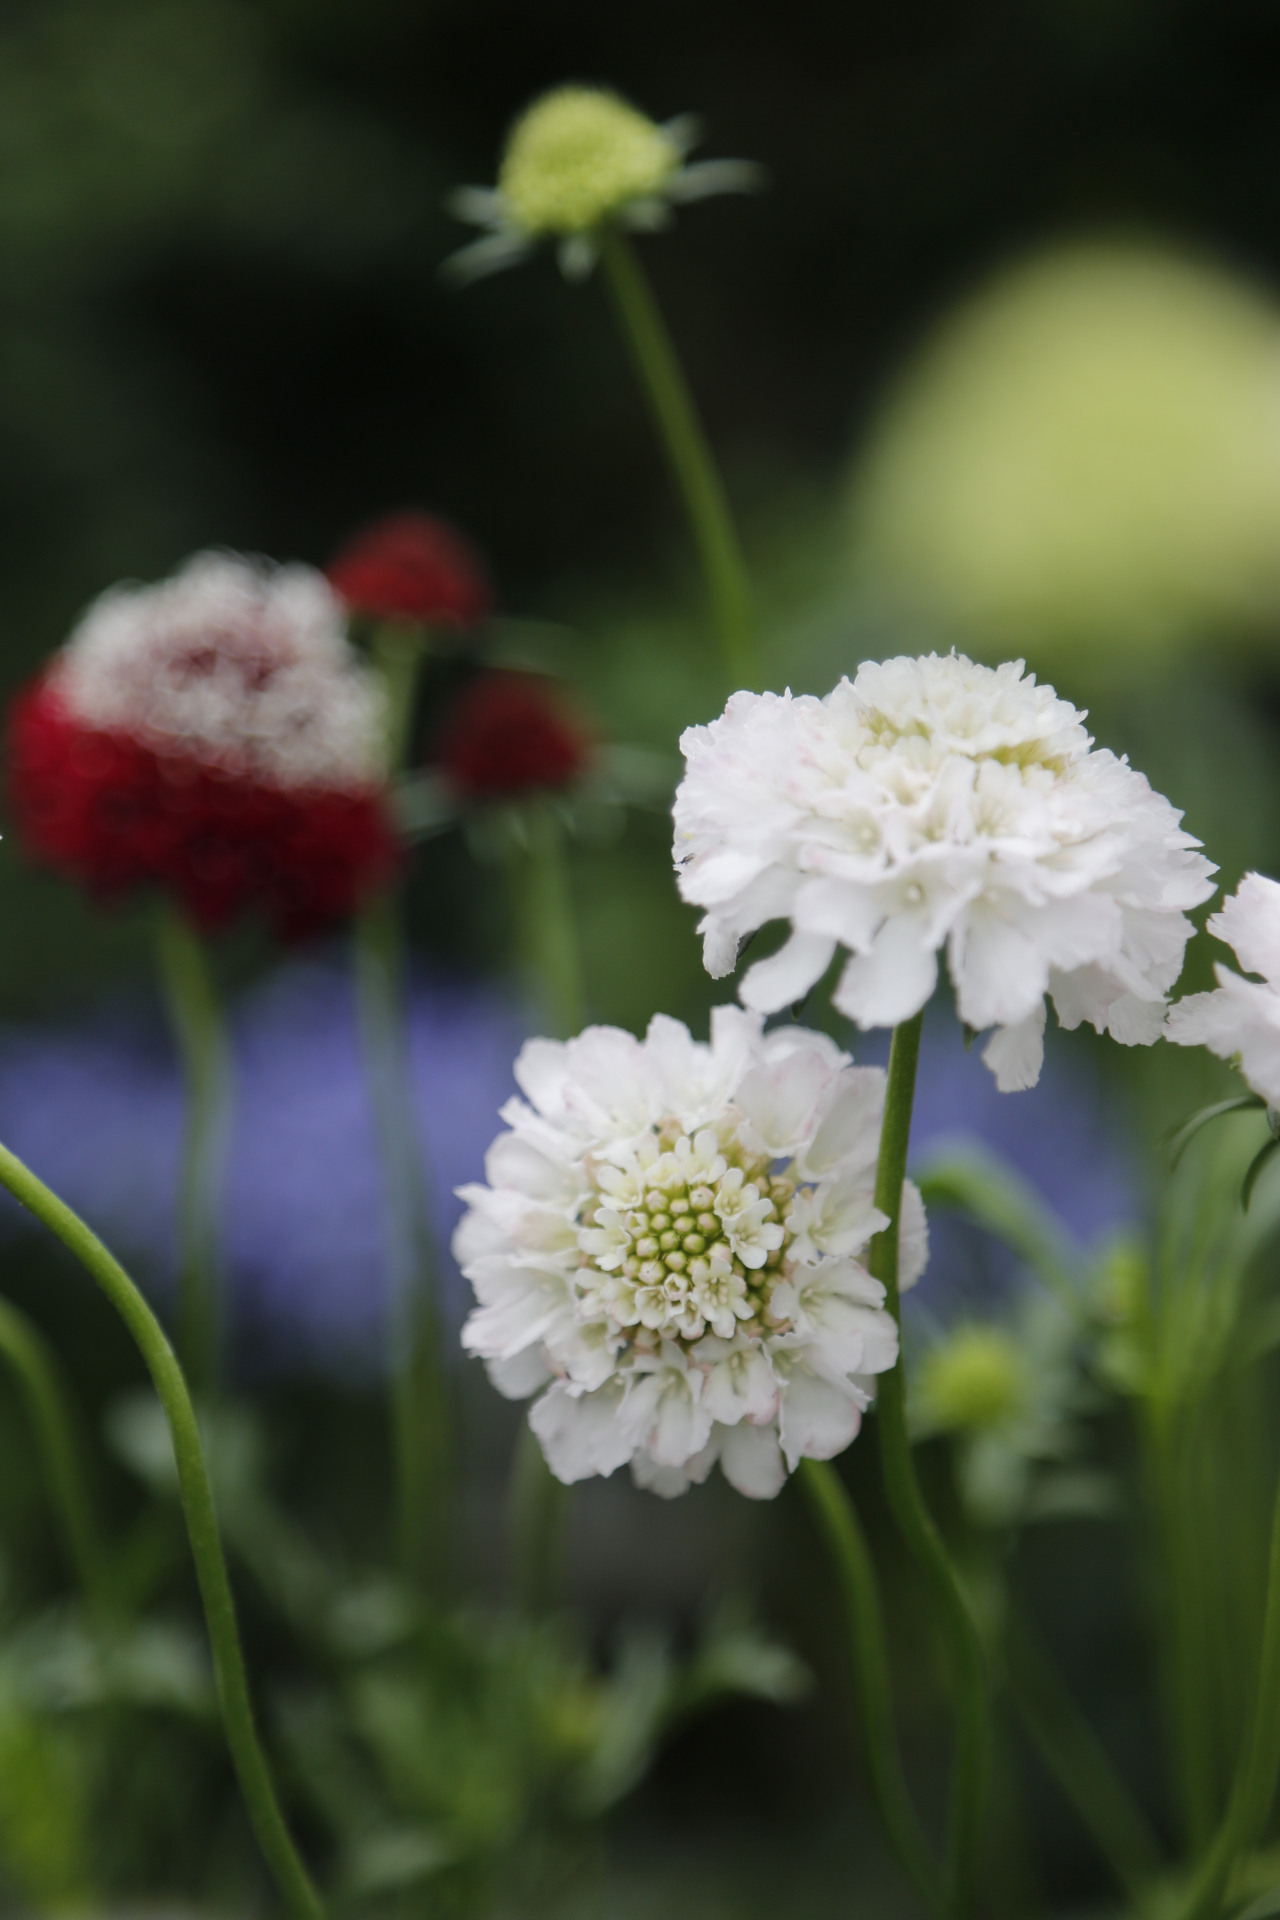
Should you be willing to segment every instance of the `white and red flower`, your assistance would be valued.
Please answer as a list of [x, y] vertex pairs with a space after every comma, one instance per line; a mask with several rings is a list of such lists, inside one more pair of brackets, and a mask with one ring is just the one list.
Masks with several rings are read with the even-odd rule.
[[8, 724], [8, 785], [21, 836], [32, 853], [105, 897], [150, 884], [174, 895], [197, 925], [212, 929], [247, 909], [260, 910], [287, 936], [300, 936], [350, 911], [390, 876], [397, 858], [384, 772], [382, 689], [344, 638], [342, 606], [321, 574], [303, 566], [273, 567], [221, 553], [203, 553], [157, 586], [113, 588], [91, 606], [65, 646], [15, 700]]

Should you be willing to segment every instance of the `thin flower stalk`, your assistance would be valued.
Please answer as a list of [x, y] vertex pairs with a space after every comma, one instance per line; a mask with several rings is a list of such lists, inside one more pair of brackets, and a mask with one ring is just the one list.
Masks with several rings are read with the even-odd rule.
[[552, 797], [533, 798], [522, 810], [522, 850], [515, 855], [512, 873], [517, 944], [549, 1033], [563, 1039], [578, 1031], [584, 1023], [585, 992], [563, 825]]
[[184, 1372], [157, 1318], [128, 1274], [91, 1230], [9, 1150], [0, 1145], [0, 1183], [80, 1261], [117, 1311], [137, 1346], [158, 1393], [171, 1434], [182, 1506], [206, 1620], [225, 1735], [250, 1820], [279, 1892], [296, 1920], [323, 1920], [324, 1909], [284, 1821], [268, 1761], [256, 1729], [233, 1601], [196, 1414]]
[[56, 1358], [36, 1325], [13, 1304], [0, 1300], [0, 1356], [10, 1366], [25, 1399], [66, 1555], [91, 1610], [101, 1617], [108, 1609], [104, 1554], [87, 1483], [81, 1443]]
[[1196, 1877], [1183, 1920], [1212, 1920], [1223, 1911], [1234, 1867], [1259, 1840], [1274, 1801], [1280, 1774], [1280, 1491], [1278, 1487], [1272, 1523], [1265, 1616], [1251, 1718], [1225, 1815]]
[[604, 226], [599, 237], [602, 264], [629, 350], [646, 393], [688, 518], [700, 558], [717, 635], [728, 672], [736, 686], [756, 686], [759, 680], [759, 664], [747, 570], [725, 493], [663, 318], [629, 239], [614, 225]]
[[889, 1681], [888, 1657], [874, 1567], [857, 1513], [837, 1470], [830, 1462], [807, 1459], [800, 1466], [801, 1483], [836, 1569], [847, 1621], [868, 1777], [881, 1819], [901, 1865], [934, 1912], [946, 1912], [946, 1892], [909, 1795], [901, 1765]]
[[231, 1064], [222, 1008], [202, 940], [175, 906], [160, 906], [157, 929], [157, 953], [161, 980], [181, 1060], [186, 1101], [178, 1209], [178, 1277], [177, 1344], [196, 1391], [208, 1390], [217, 1381], [221, 1326], [218, 1224], [230, 1118]]
[[[919, 1486], [907, 1427], [905, 1373], [900, 1346], [897, 1361], [878, 1381], [877, 1422], [887, 1498], [898, 1527], [931, 1587], [952, 1668], [956, 1733], [948, 1856], [948, 1896], [950, 1911], [957, 1917], [973, 1912], [990, 1753], [989, 1711], [983, 1651], [954, 1568]], [[892, 1038], [874, 1204], [890, 1223], [871, 1242], [870, 1273], [884, 1285], [888, 1311], [899, 1321], [899, 1228], [923, 1014], [896, 1026]]]
[[[356, 982], [360, 1031], [386, 1189], [390, 1272], [393, 1305], [392, 1406], [395, 1465], [395, 1536], [397, 1561], [406, 1579], [420, 1590], [444, 1583], [449, 1555], [451, 1470], [453, 1449], [450, 1395], [439, 1312], [439, 1276], [421, 1143], [408, 1068], [407, 1023], [407, 961], [402, 920], [395, 896], [387, 889], [362, 909], [355, 928]], [[420, 635], [390, 623], [375, 631], [372, 650], [386, 689], [386, 759], [391, 773], [401, 770], [408, 756], [421, 647]]]

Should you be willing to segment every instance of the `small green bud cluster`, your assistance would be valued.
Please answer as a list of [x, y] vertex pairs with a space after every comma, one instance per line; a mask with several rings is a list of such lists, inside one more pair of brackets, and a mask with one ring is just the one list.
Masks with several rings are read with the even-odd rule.
[[1022, 1413], [1027, 1397], [1026, 1367], [1020, 1350], [1011, 1335], [995, 1327], [963, 1326], [926, 1355], [917, 1372], [917, 1392], [922, 1406], [938, 1429], [956, 1431], [990, 1431]]

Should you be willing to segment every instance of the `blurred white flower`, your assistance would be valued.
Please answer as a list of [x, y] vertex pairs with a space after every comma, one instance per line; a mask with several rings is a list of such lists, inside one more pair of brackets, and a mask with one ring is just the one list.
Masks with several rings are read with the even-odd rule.
[[1126, 1044], [1150, 1044], [1162, 1031], [1166, 994], [1178, 976], [1192, 926], [1184, 912], [1212, 893], [1211, 866], [1179, 824], [1181, 815], [1121, 758], [1093, 747], [1081, 714], [1013, 662], [992, 670], [954, 654], [866, 663], [825, 698], [735, 693], [719, 721], [688, 729], [681, 740], [688, 767], [675, 801], [675, 850], [683, 898], [703, 907], [704, 964], [717, 978], [733, 970], [741, 941], [771, 919], [789, 919], [793, 933], [781, 950], [748, 970], [739, 989], [746, 1005], [766, 1013], [802, 1000], [842, 947], [850, 952], [833, 997], [838, 1008], [864, 1028], [893, 1025], [919, 1012], [935, 990], [938, 952], [945, 944], [961, 1017], [973, 1029], [997, 1028], [983, 1055], [1004, 1091], [1034, 1085], [1042, 1064], [1046, 992], [1068, 1029], [1084, 1020]]
[[360, 786], [380, 782], [383, 774], [384, 701], [380, 685], [345, 638], [345, 608], [322, 574], [306, 565], [277, 566], [211, 550], [194, 555], [176, 575], [155, 585], [114, 587], [92, 603], [50, 669], [50, 683], [66, 713], [83, 726], [126, 735], [160, 755], [186, 757], [206, 766], [288, 788]]
[[1241, 1073], [1252, 1089], [1274, 1106], [1280, 1106], [1280, 883], [1252, 871], [1245, 875], [1236, 891], [1207, 922], [1208, 931], [1233, 949], [1242, 967], [1263, 979], [1251, 982], [1218, 962], [1215, 967], [1218, 989], [1185, 997], [1170, 1009], [1166, 1029], [1168, 1038], [1181, 1046], [1203, 1046], [1223, 1059], [1237, 1059]]
[[[643, 1042], [616, 1028], [596, 1027], [565, 1043], [534, 1039], [520, 1052], [515, 1075], [525, 1095], [502, 1110], [508, 1126], [486, 1156], [487, 1183], [459, 1190], [468, 1205], [453, 1250], [480, 1301], [462, 1336], [509, 1398], [539, 1394], [529, 1417], [554, 1473], [567, 1483], [629, 1464], [638, 1483], [670, 1496], [705, 1478], [717, 1460], [733, 1486], [753, 1498], [772, 1498], [802, 1456], [829, 1458], [851, 1443], [873, 1394], [873, 1376], [894, 1365], [899, 1340], [881, 1288], [856, 1257], [886, 1222], [872, 1202], [885, 1084], [881, 1070], [855, 1068], [827, 1037], [792, 1026], [765, 1035], [761, 1016], [725, 1006], [713, 1012], [710, 1044], [696, 1043], [680, 1022], [657, 1015]], [[912, 1285], [927, 1261], [927, 1235], [920, 1195], [909, 1183], [904, 1193], [900, 1283]]]
[[759, 184], [763, 173], [753, 163], [731, 160], [687, 163], [686, 156], [699, 137], [698, 121], [685, 115], [660, 126], [608, 89], [564, 85], [536, 99], [517, 120], [509, 136], [495, 189], [468, 187], [455, 191], [449, 205], [456, 217], [486, 229], [485, 235], [445, 263], [451, 277], [467, 281], [518, 263], [543, 239], [557, 240], [560, 266], [569, 277], [580, 278], [595, 266], [598, 231], [611, 221], [636, 230], [654, 230], [669, 222], [671, 206], [725, 192], [749, 190]]

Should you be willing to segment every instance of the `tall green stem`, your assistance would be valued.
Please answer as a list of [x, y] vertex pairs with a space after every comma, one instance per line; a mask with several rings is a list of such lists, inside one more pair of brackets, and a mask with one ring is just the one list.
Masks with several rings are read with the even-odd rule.
[[889, 1838], [904, 1869], [933, 1910], [946, 1911], [946, 1892], [909, 1796], [900, 1761], [890, 1688], [888, 1659], [874, 1568], [857, 1514], [839, 1474], [830, 1463], [805, 1458], [800, 1467], [800, 1481], [836, 1567], [848, 1623], [866, 1765], [877, 1808]]
[[[938, 1619], [947, 1644], [955, 1696], [956, 1735], [948, 1858], [948, 1891], [951, 1910], [957, 1917], [969, 1914], [974, 1906], [990, 1746], [986, 1676], [981, 1645], [953, 1566], [919, 1487], [907, 1426], [905, 1373], [900, 1343], [897, 1363], [877, 1380], [877, 1423], [886, 1493], [897, 1525], [932, 1589]], [[896, 1027], [892, 1037], [874, 1202], [890, 1223], [871, 1243], [870, 1270], [885, 1288], [887, 1307], [900, 1324], [898, 1275], [899, 1226], [923, 1014]]]
[[15, 1306], [0, 1299], [0, 1354], [12, 1369], [26, 1399], [48, 1485], [69, 1560], [88, 1602], [100, 1614], [106, 1611], [107, 1599], [103, 1550], [87, 1488], [80, 1441], [55, 1356], [34, 1323]]
[[[439, 1306], [440, 1280], [422, 1148], [409, 1071], [407, 954], [398, 896], [388, 889], [363, 910], [355, 929], [356, 986], [360, 1029], [387, 1199], [390, 1281], [393, 1307], [392, 1406], [397, 1560], [406, 1579], [421, 1592], [444, 1584], [449, 1553], [452, 1421]], [[410, 748], [415, 692], [423, 644], [418, 632], [388, 624], [372, 635], [372, 651], [386, 691], [386, 764], [392, 776], [403, 767]]]
[[1232, 1787], [1230, 1799], [1216, 1837], [1197, 1874], [1183, 1920], [1214, 1920], [1222, 1911], [1233, 1867], [1258, 1841], [1272, 1807], [1280, 1774], [1280, 1491], [1278, 1487], [1273, 1515], [1262, 1643], [1250, 1723]]
[[363, 910], [355, 930], [356, 978], [360, 1028], [386, 1192], [393, 1335], [391, 1394], [395, 1469], [395, 1520], [397, 1560], [406, 1578], [421, 1591], [445, 1579], [451, 1458], [450, 1394], [438, 1312], [438, 1272], [408, 1060], [404, 942], [397, 904], [385, 895]]
[[160, 910], [157, 933], [160, 974], [182, 1063], [186, 1101], [179, 1200], [178, 1349], [197, 1391], [214, 1383], [220, 1338], [218, 1219], [230, 1114], [230, 1059], [221, 1007], [202, 941], [177, 909], [165, 903]]
[[127, 1273], [86, 1225], [7, 1149], [0, 1145], [0, 1184], [62, 1241], [87, 1270], [124, 1321], [148, 1369], [166, 1415], [174, 1449], [182, 1506], [207, 1624], [224, 1729], [245, 1804], [266, 1861], [289, 1908], [301, 1920], [321, 1920], [322, 1906], [283, 1819], [269, 1767], [255, 1727], [234, 1607], [196, 1415], [183, 1371], [158, 1320]]
[[736, 685], [755, 688], [759, 678], [759, 664], [747, 572], [727, 500], [669, 334], [631, 243], [618, 229], [605, 228], [600, 237], [602, 263], [628, 346], [644, 387], [698, 548], [715, 626], [726, 665]]
[[565, 1038], [578, 1032], [584, 1021], [584, 987], [562, 825], [550, 798], [530, 802], [523, 813], [524, 850], [515, 857], [514, 874], [518, 944], [541, 1005], [541, 1013], [555, 1035]]

